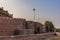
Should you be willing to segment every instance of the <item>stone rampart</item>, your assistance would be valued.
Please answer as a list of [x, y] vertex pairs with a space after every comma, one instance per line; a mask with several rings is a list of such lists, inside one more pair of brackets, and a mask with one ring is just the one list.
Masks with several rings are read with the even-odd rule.
[[0, 17], [0, 36], [12, 35], [14, 33], [15, 29], [24, 29], [25, 27], [25, 19], [17, 18], [12, 18], [4, 17]]

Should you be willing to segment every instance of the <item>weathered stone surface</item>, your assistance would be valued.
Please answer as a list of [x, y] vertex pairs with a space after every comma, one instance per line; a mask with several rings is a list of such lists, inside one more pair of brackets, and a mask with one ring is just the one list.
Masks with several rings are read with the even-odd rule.
[[46, 39], [54, 36], [54, 33], [45, 33], [43, 34], [34, 34], [26, 35], [22, 35], [12, 36], [8, 36], [0, 38], [0, 39], [5, 40], [44, 40], [42, 39], [46, 40]]

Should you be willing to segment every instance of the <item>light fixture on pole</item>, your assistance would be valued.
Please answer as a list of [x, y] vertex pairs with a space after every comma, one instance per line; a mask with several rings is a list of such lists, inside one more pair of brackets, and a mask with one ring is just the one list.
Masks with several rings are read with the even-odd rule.
[[35, 8], [33, 9], [34, 13], [34, 22], [35, 20]]

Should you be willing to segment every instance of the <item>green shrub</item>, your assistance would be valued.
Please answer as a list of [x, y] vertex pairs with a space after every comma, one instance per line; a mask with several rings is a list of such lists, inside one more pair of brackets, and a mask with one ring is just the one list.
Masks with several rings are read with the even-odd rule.
[[60, 32], [60, 28], [58, 28], [57, 27], [56, 32]]

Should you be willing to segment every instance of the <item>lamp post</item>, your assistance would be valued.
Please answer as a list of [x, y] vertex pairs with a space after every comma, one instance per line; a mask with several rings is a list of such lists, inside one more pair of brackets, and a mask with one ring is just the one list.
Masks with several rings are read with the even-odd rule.
[[35, 20], [35, 8], [33, 9], [34, 13], [34, 22]]
[[[35, 8], [33, 9], [34, 13], [34, 22], [35, 20]], [[35, 31], [35, 22], [34, 24], [34, 29]], [[34, 33], [35, 33], [36, 32], [34, 32]]]

